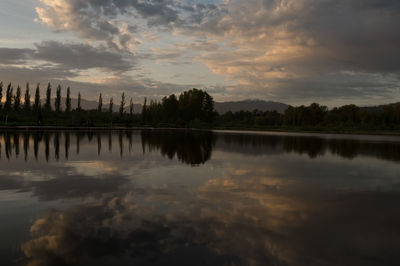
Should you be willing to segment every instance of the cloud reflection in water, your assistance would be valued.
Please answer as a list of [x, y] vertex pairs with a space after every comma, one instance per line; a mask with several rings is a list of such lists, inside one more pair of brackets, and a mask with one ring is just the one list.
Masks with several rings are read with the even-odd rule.
[[[221, 135], [208, 132], [169, 132], [162, 134], [156, 132], [76, 133], [60, 133], [58, 137], [49, 132], [43, 134], [38, 132], [31, 135], [6, 133], [0, 142], [8, 154], [0, 160], [1, 164], [7, 163], [7, 171], [1, 169], [0, 190], [32, 191], [32, 196], [44, 202], [57, 200], [78, 199], [66, 208], [51, 209], [37, 214], [30, 228], [31, 238], [21, 245], [24, 257], [21, 262], [31, 265], [238, 265], [389, 265], [400, 260], [396, 246], [400, 233], [398, 226], [400, 218], [396, 210], [400, 199], [400, 181], [398, 177], [399, 143], [362, 140], [345, 140], [290, 136]], [[20, 164], [24, 158], [28, 174], [21, 173]], [[16, 151], [18, 145], [23, 148], [24, 157]], [[156, 179], [154, 174], [162, 176], [161, 180]], [[28, 149], [33, 146], [34, 153]]]

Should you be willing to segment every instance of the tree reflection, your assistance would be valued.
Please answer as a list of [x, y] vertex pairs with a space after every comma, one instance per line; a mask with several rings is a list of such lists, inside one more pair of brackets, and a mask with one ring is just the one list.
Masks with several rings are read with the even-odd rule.
[[16, 158], [18, 158], [20, 152], [19, 139], [19, 133], [14, 133], [13, 136], [14, 137], [13, 144], [14, 145]]
[[127, 140], [128, 138], [129, 146], [129, 152], [133, 151], [132, 150], [132, 131], [127, 131], [126, 134]]
[[142, 131], [141, 134], [142, 144], [142, 148], [145, 153], [146, 149], [146, 146], [148, 151], [160, 150], [162, 155], [172, 159], [176, 156], [182, 162], [193, 165], [203, 164], [211, 158], [212, 149], [215, 144], [216, 138], [212, 132], [206, 131], [155, 131], [157, 132], [149, 131]]
[[254, 155], [286, 153], [295, 153], [301, 155], [305, 154], [312, 159], [322, 156], [329, 152], [333, 155], [348, 159], [352, 159], [361, 155], [379, 158], [380, 159], [394, 161], [400, 161], [400, 141], [373, 141], [358, 139], [326, 138], [320, 137], [298, 136], [262, 135], [227, 134], [218, 137], [217, 147], [223, 149], [240, 153], [244, 153], [250, 155]]
[[24, 157], [25, 161], [27, 161], [29, 146], [29, 134], [25, 133], [24, 136], [24, 140], [23, 144], [24, 148]]
[[101, 153], [101, 144], [102, 146], [101, 138], [101, 134], [99, 133], [97, 133], [97, 153], [99, 157]]
[[[85, 142], [85, 148], [97, 145], [97, 153], [99, 157], [104, 151], [102, 147], [102, 141], [108, 142], [108, 153], [112, 152], [112, 143], [117, 140], [120, 158], [127, 156], [124, 152], [132, 153], [133, 136], [140, 137], [143, 153], [150, 152], [160, 152], [162, 156], [171, 159], [175, 158], [186, 164], [195, 165], [203, 164], [210, 159], [214, 148], [251, 155], [269, 155], [283, 153], [295, 153], [301, 155], [305, 154], [312, 159], [330, 154], [348, 159], [352, 159], [361, 155], [392, 161], [400, 162], [400, 141], [372, 141], [360, 139], [347, 139], [301, 136], [232, 134], [218, 134], [208, 131], [174, 130], [145, 130], [139, 131], [121, 130], [117, 132], [89, 132], [77, 131], [72, 133], [68, 131], [64, 132], [39, 131], [33, 132], [6, 132], [0, 133], [0, 147], [4, 152], [5, 158], [10, 159], [13, 155], [18, 158], [20, 151], [20, 141], [23, 145], [24, 159], [29, 161], [29, 152], [30, 140], [33, 140], [33, 153], [36, 160], [40, 149], [40, 145], [44, 145], [45, 159], [49, 161], [51, 152], [58, 161], [62, 148], [67, 160], [70, 156], [71, 143], [75, 143], [76, 155], [79, 155], [81, 143]], [[93, 142], [94, 136], [97, 141]]]
[[35, 132], [34, 135], [33, 139], [34, 143], [34, 154], [36, 161], [38, 157], [39, 146], [39, 142], [41, 141], [43, 135], [42, 132]]
[[70, 134], [69, 132], [65, 132], [64, 136], [65, 138], [65, 148], [64, 146], [65, 152], [65, 157], [67, 160], [69, 156], [70, 140]]
[[79, 155], [80, 149], [80, 140], [82, 137], [82, 133], [79, 131], [77, 131], [76, 134], [76, 154]]
[[54, 146], [55, 154], [55, 158], [58, 162], [59, 159], [60, 147], [60, 134], [59, 132], [55, 132], [54, 137]]
[[111, 130], [108, 135], [108, 150], [111, 154], [112, 150], [112, 135]]
[[5, 150], [6, 158], [9, 159], [11, 155], [11, 138], [9, 133], [5, 133], [5, 138], [4, 136], [5, 142]]
[[47, 132], [44, 133], [45, 149], [45, 156], [47, 162], [49, 160], [50, 148], [50, 134]]
[[122, 159], [123, 155], [123, 136], [121, 131], [119, 131], [118, 135], [119, 143], [120, 156]]

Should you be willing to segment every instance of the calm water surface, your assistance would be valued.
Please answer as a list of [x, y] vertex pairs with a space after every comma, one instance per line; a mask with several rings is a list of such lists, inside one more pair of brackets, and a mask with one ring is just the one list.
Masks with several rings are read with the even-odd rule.
[[0, 265], [354, 265], [400, 265], [400, 138], [388, 137], [278, 134], [249, 134], [241, 132], [152, 131], [71, 132], [0, 132]]

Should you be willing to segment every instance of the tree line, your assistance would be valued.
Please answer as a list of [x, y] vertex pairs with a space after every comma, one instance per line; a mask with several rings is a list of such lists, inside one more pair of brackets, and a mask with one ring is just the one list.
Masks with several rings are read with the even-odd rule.
[[[2, 102], [3, 98], [3, 82], [0, 82], [0, 109], [5, 112], [16, 111], [32, 111], [37, 112], [44, 111], [49, 112], [53, 111], [58, 112], [62, 112], [62, 97], [61, 93], [62, 89], [60, 84], [56, 89], [56, 96], [54, 100], [54, 109], [51, 103], [51, 99], [52, 87], [50, 83], [48, 83], [46, 91], [46, 96], [44, 104], [41, 103], [40, 88], [40, 84], [37, 85], [34, 96], [34, 101], [31, 103], [31, 97], [29, 83], [26, 84], [26, 88], [22, 105], [21, 87], [18, 85], [14, 96], [14, 88], [10, 82], [4, 92], [5, 99], [4, 103]], [[70, 87], [66, 87], [65, 108], [64, 112], [68, 113], [72, 111], [70, 91]], [[120, 114], [124, 115], [125, 99], [125, 94], [122, 92], [120, 107]], [[97, 111], [103, 112], [103, 104], [102, 95], [100, 92]], [[82, 111], [81, 102], [81, 95], [79, 91], [78, 95], [76, 111]], [[110, 97], [109, 112], [112, 112], [113, 104], [113, 98]], [[133, 101], [131, 97], [130, 104], [130, 114], [133, 114]]]
[[[71, 105], [70, 87], [66, 87], [66, 96], [62, 99], [62, 89], [59, 84], [56, 88], [56, 95], [52, 103], [52, 87], [50, 82], [47, 86], [44, 103], [41, 102], [40, 87], [38, 83], [32, 101], [28, 82], [23, 96], [19, 85], [15, 92], [11, 83], [5, 87], [0, 81], [0, 125], [36, 125], [45, 126], [49, 125], [76, 126], [130, 126], [137, 125], [141, 126], [176, 127], [225, 128], [296, 129], [350, 129], [373, 130], [379, 129], [395, 130], [400, 129], [400, 103], [384, 105], [375, 107], [359, 107], [353, 104], [329, 109], [325, 106], [313, 103], [308, 106], [289, 106], [283, 114], [276, 111], [262, 111], [258, 110], [233, 112], [229, 111], [224, 114], [219, 114], [215, 111], [213, 97], [203, 90], [193, 88], [178, 95], [172, 94], [163, 98], [159, 101], [145, 99], [140, 113], [134, 113], [133, 99], [131, 97], [127, 109], [125, 95], [122, 93], [118, 112], [113, 112], [114, 104], [112, 96], [109, 101], [108, 107], [104, 108], [102, 93], [99, 94], [97, 109], [85, 110], [81, 107], [81, 94], [78, 92], [77, 107], [73, 109]], [[62, 101], [64, 101], [65, 108], [62, 108]]]
[[313, 103], [308, 106], [296, 106], [298, 107], [289, 106], [283, 114], [276, 111], [261, 111], [257, 110], [251, 111], [242, 111], [234, 113], [228, 112], [218, 117], [217, 124], [223, 125], [227, 127], [264, 127], [287, 128], [294, 128], [305, 129], [310, 128], [319, 129], [351, 129], [370, 130], [385, 129], [389, 130], [400, 129], [400, 103], [384, 105], [375, 107], [359, 107], [353, 104], [333, 108], [329, 110], [326, 106], [321, 105]]
[[[10, 82], [6, 87], [0, 81], [0, 125], [16, 126], [19, 125], [33, 125], [46, 126], [50, 125], [69, 126], [114, 126], [151, 125], [155, 126], [159, 125], [170, 126], [177, 125], [182, 126], [198, 124], [205, 125], [212, 122], [216, 114], [214, 110], [214, 102], [211, 96], [206, 92], [202, 90], [194, 89], [186, 91], [178, 96], [173, 94], [158, 101], [150, 100], [149, 104], [146, 97], [140, 114], [134, 113], [134, 105], [132, 97], [129, 102], [128, 111], [126, 113], [126, 100], [125, 93], [122, 93], [119, 108], [119, 112], [113, 112], [114, 104], [113, 97], [110, 98], [108, 108], [103, 108], [103, 97], [101, 93], [99, 94], [97, 110], [84, 110], [81, 105], [81, 95], [79, 91], [77, 101], [77, 107], [73, 109], [71, 103], [71, 89], [67, 86], [65, 98], [62, 98], [62, 89], [60, 85], [57, 86], [54, 101], [52, 99], [52, 85], [48, 83], [43, 104], [42, 104], [40, 92], [40, 83], [36, 87], [32, 102], [29, 83], [27, 83], [24, 96], [22, 97], [21, 87], [18, 85], [14, 94], [14, 88]], [[65, 108], [61, 107], [64, 100]]]

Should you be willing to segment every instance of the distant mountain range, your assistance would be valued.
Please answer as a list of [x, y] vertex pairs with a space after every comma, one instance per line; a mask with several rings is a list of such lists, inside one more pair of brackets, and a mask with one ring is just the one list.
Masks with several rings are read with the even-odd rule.
[[361, 107], [361, 109], [362, 109], [369, 112], [376, 112], [380, 111], [384, 108], [388, 107], [399, 108], [400, 106], [400, 102], [398, 102], [394, 103], [386, 104], [374, 106], [369, 106]]
[[[222, 102], [215, 102], [215, 109], [219, 114], [223, 114], [229, 111], [236, 112], [243, 110], [246, 111], [252, 111], [256, 109], [262, 111], [273, 111], [275, 110], [280, 113], [284, 113], [288, 105], [283, 103], [270, 101], [258, 100], [247, 100], [238, 101]], [[98, 102], [89, 100], [81, 99], [81, 107], [86, 110], [97, 109], [98, 105]], [[141, 113], [142, 108], [142, 104], [134, 104], [134, 113]], [[77, 107], [77, 98], [71, 98], [71, 105], [72, 109]], [[114, 102], [113, 111], [116, 112], [120, 109], [118, 103]], [[105, 101], [107, 102], [103, 102], [103, 109], [108, 110], [109, 101]], [[62, 102], [62, 109], [65, 109], [65, 100], [63, 97]], [[128, 111], [129, 109], [129, 103], [126, 103], [126, 107], [125, 110]], [[54, 99], [52, 99], [52, 106], [54, 106]], [[42, 104], [44, 104], [44, 100], [42, 100]]]

